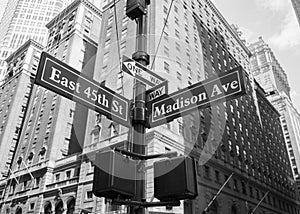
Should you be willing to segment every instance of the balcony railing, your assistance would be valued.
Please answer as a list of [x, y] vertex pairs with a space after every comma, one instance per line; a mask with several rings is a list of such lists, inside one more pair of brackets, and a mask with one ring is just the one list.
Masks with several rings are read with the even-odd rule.
[[128, 136], [128, 132], [124, 132], [119, 135], [108, 138], [103, 140], [96, 143], [91, 144], [84, 147], [83, 149], [83, 153], [87, 153], [91, 152], [108, 147], [121, 142], [124, 141], [126, 141]]
[[79, 177], [77, 177], [67, 180], [62, 181], [55, 183], [47, 185], [46, 186], [46, 190], [57, 189], [57, 188], [61, 188], [72, 185], [77, 184], [79, 180]]
[[17, 170], [14, 171], [14, 176], [17, 177], [28, 173], [28, 171], [32, 172], [35, 171], [40, 170], [40, 169], [48, 166], [49, 161], [48, 160], [46, 161], [40, 162], [36, 164], [28, 166], [27, 170], [25, 167], [21, 169]]
[[76, 162], [78, 160], [79, 156], [79, 154], [77, 153], [71, 156], [69, 156], [65, 158], [60, 159], [55, 162], [55, 165], [56, 167], [59, 166], [74, 162]]

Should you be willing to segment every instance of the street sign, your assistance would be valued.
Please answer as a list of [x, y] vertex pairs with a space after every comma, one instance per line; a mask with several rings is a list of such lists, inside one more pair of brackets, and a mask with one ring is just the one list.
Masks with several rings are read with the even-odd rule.
[[139, 80], [143, 82], [152, 87], [161, 83], [164, 81], [165, 81], [165, 79], [156, 74], [141, 64], [132, 59], [125, 56], [123, 56], [122, 65], [122, 70], [127, 73]]
[[40, 61], [35, 81], [35, 83], [42, 86], [67, 98], [80, 103], [104, 115], [110, 119], [123, 125], [130, 127], [129, 112], [130, 101], [104, 86], [102, 86], [94, 80], [88, 78], [73, 68], [43, 51]]
[[244, 79], [244, 75], [242, 67], [238, 67], [230, 71], [219, 74], [218, 76], [195, 84], [181, 90], [173, 93], [165, 97], [159, 98], [151, 102], [151, 101], [147, 103], [147, 107], [149, 111], [147, 128], [149, 128], [164, 124], [164, 123], [169, 122], [177, 118], [185, 115], [196, 109], [202, 109], [207, 107], [213, 103], [220, 101], [227, 101], [235, 98], [245, 94], [246, 93]]
[[157, 85], [150, 89], [146, 91], [146, 102], [153, 101], [153, 100], [158, 98], [164, 95], [168, 94], [168, 82], [166, 81], [162, 82], [161, 84]]

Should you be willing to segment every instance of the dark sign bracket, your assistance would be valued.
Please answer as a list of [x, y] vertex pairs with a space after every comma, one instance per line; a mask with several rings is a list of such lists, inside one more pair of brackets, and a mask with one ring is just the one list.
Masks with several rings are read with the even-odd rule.
[[115, 151], [120, 153], [124, 155], [131, 156], [129, 157], [137, 158], [141, 160], [146, 160], [160, 158], [166, 158], [164, 157], [170, 158], [175, 157], [177, 156], [177, 152], [171, 152], [158, 154], [150, 155], [145, 155], [132, 152], [126, 150], [122, 150], [117, 148], [114, 148]]
[[165, 206], [172, 206], [170, 207], [176, 206], [180, 206], [180, 202], [179, 200], [177, 201], [154, 202], [138, 201], [130, 201], [115, 199], [113, 199], [112, 202], [112, 204], [119, 205], [127, 205], [139, 207], [144, 208], [152, 207]]

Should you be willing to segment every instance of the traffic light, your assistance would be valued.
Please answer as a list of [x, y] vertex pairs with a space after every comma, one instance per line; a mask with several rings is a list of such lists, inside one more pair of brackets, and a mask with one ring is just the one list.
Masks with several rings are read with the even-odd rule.
[[135, 193], [136, 167], [136, 163], [135, 161], [124, 156], [117, 152], [114, 151], [96, 152], [93, 185], [93, 194], [98, 197], [103, 197], [111, 199], [121, 198], [122, 199], [129, 199], [133, 197]]
[[170, 201], [186, 199], [195, 199], [198, 194], [197, 183], [197, 179], [196, 164], [194, 160], [189, 157], [180, 156], [175, 158], [158, 161], [154, 163], [154, 197], [162, 201]]
[[126, 15], [131, 19], [135, 19], [145, 14], [146, 7], [149, 2], [150, 4], [150, 0], [127, 0], [126, 11]]

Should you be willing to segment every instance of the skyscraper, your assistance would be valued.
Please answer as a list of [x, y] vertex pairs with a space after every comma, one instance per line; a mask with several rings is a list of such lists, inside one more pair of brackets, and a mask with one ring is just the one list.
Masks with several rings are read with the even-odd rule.
[[48, 33], [45, 24], [47, 23], [64, 8], [72, 1], [70, 0], [13, 0], [8, 3], [6, 7], [1, 21], [0, 32], [0, 81], [4, 81], [3, 80], [7, 66], [4, 60], [9, 56], [19, 47], [29, 39], [32, 39], [37, 42], [45, 46], [46, 45]]
[[281, 122], [285, 140], [289, 156], [290, 161], [293, 171], [294, 178], [299, 182], [300, 178], [299, 172], [300, 166], [300, 115], [294, 105], [291, 99], [290, 94], [290, 87], [288, 81], [287, 76], [284, 70], [280, 65], [273, 52], [266, 42], [260, 37], [258, 41], [249, 45], [249, 48], [253, 54], [250, 60], [251, 66], [251, 70], [255, 78], [267, 94], [267, 96], [270, 101], [281, 115]]
[[[23, 129], [18, 135], [18, 147], [11, 148], [15, 160], [11, 162], [11, 168], [6, 179], [0, 181], [0, 190], [2, 198], [1, 213], [16, 213], [20, 212], [47, 213], [53, 209], [57, 214], [64, 207], [69, 213], [73, 213], [80, 171], [80, 163], [83, 141], [85, 133], [85, 122], [88, 109], [40, 86], [34, 85], [31, 92], [30, 99], [27, 105], [26, 116], [24, 116]], [[101, 11], [88, 1], [84, 0], [77, 0], [72, 3], [47, 24], [50, 33], [45, 50], [52, 55], [70, 65], [79, 71], [90, 77], [93, 75], [99, 30], [101, 26]], [[17, 124], [18, 110], [22, 111], [23, 100], [14, 98], [21, 104], [9, 108], [5, 106], [2, 116], [7, 111], [14, 110], [11, 114]], [[25, 95], [27, 86], [25, 80], [19, 83], [23, 87], [19, 90]], [[9, 58], [18, 59], [19, 55], [14, 52]], [[33, 61], [40, 57], [29, 57], [25, 59]], [[16, 130], [15, 126], [11, 126], [12, 136]], [[5, 102], [10, 99], [10, 92]], [[25, 195], [30, 200], [23, 200]], [[68, 194], [62, 195], [67, 190]], [[27, 68], [32, 66], [26, 64]], [[30, 51], [25, 52], [29, 55]]]
[[290, 98], [290, 87], [288, 82], [287, 75], [282, 67], [276, 58], [274, 53], [267, 43], [265, 43], [261, 36], [258, 41], [249, 45], [249, 49], [250, 49], [253, 55], [250, 60], [251, 71], [260, 85], [262, 86], [267, 93], [276, 90], [283, 92]]
[[[242, 66], [246, 72], [246, 82], [247, 94], [237, 99], [219, 104], [147, 131], [146, 137], [148, 154], [155, 154], [174, 150], [180, 154], [193, 155], [198, 160], [199, 182], [199, 197], [193, 202], [185, 201], [184, 206], [171, 208], [157, 207], [150, 209], [149, 213], [201, 213], [225, 181], [230, 180], [211, 207], [209, 213], [251, 213], [260, 200], [266, 196], [265, 201], [259, 205], [257, 212], [282, 213], [297, 212], [297, 197], [288, 158], [278, 113], [266, 98], [263, 89], [256, 84], [250, 72], [250, 51], [231, 28], [225, 19], [210, 0], [196, 1], [166, 1], [151, 1], [148, 16], [149, 23], [148, 30], [148, 52], [150, 56], [150, 67], [155, 72], [168, 80], [170, 92], [176, 91], [213, 76], [218, 73], [227, 71], [238, 66]], [[126, 55], [130, 57], [135, 50], [135, 23], [124, 14], [125, 2], [119, 1], [117, 5], [115, 16], [113, 2], [108, 3], [104, 8], [102, 25], [94, 77], [98, 82], [105, 82], [106, 86], [131, 99], [132, 95], [133, 81], [132, 77], [122, 73], [119, 67], [119, 55]], [[105, 122], [105, 118], [97, 117], [92, 112], [88, 121], [87, 132], [92, 134], [86, 139], [83, 151], [84, 157], [94, 157], [96, 150], [109, 146], [113, 147], [129, 139], [126, 131], [113, 121]], [[78, 200], [76, 206], [83, 207], [92, 212], [117, 211], [118, 207], [111, 205], [109, 200], [105, 201], [98, 198], [93, 198], [98, 207], [94, 207], [83, 200]], [[82, 177], [81, 182], [87, 184], [82, 186], [83, 192], [90, 193], [92, 177], [89, 173], [92, 168], [93, 158], [86, 158], [80, 169], [88, 176]], [[153, 171], [149, 163], [147, 171], [147, 201], [156, 200], [153, 196]], [[168, 14], [170, 6], [173, 2], [171, 10]], [[125, 211], [120, 208], [121, 213]], [[229, 179], [232, 173], [233, 177]]]
[[0, 112], [1, 123], [0, 132], [0, 150], [2, 153], [0, 163], [0, 172], [1, 170], [0, 180], [7, 177], [9, 173], [9, 169], [11, 166], [15, 151], [18, 145], [20, 138], [21, 131], [24, 127], [23, 124], [27, 109], [32, 90], [34, 77], [36, 73], [37, 67], [39, 60], [40, 54], [43, 48], [41, 45], [31, 40], [29, 40], [23, 45], [7, 59], [9, 66], [5, 83], [1, 85], [1, 93], [0, 98], [2, 106]]
[[300, 26], [300, 4], [299, 0], [292, 0], [293, 7], [295, 11], [297, 19], [298, 19], [299, 24]]

